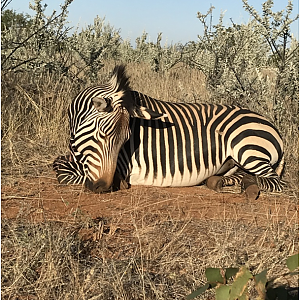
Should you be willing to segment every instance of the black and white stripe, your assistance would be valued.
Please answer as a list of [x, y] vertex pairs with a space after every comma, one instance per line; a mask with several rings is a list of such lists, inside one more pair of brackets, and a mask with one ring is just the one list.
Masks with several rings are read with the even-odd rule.
[[[173, 186], [190, 186], [197, 185], [213, 175], [222, 175], [222, 185], [240, 183], [245, 173], [254, 175], [260, 189], [268, 191], [282, 191], [282, 184], [277, 167], [283, 159], [283, 143], [278, 131], [267, 119], [252, 111], [235, 106], [204, 104], [171, 103], [157, 100], [130, 89], [123, 68], [119, 66], [108, 84], [87, 89], [78, 95], [71, 105], [69, 111], [71, 141], [70, 143], [71, 155], [68, 159], [60, 158], [53, 163], [59, 181], [63, 183], [84, 183], [94, 191], [103, 190], [95, 188], [94, 183], [105, 181], [108, 173], [111, 179], [116, 174], [123, 181], [133, 185]], [[231, 160], [230, 168], [226, 169], [226, 163]], [[104, 102], [98, 102], [92, 99], [104, 99]]]
[[[280, 180], [273, 167], [283, 156], [283, 144], [277, 129], [263, 117], [251, 111], [234, 106], [230, 106], [203, 104], [170, 103], [156, 100], [137, 92], [132, 92], [133, 97], [140, 105], [148, 107], [160, 113], [167, 114], [166, 118], [154, 121], [135, 118], [131, 120], [131, 137], [121, 150], [119, 156], [117, 170], [124, 178], [128, 178], [130, 184], [162, 186], [192, 186], [200, 183], [212, 175], [218, 174], [226, 160], [233, 157], [236, 167], [230, 170], [226, 175], [230, 175], [236, 171], [238, 167], [247, 172], [258, 176], [261, 188], [267, 190], [282, 190]], [[225, 177], [224, 185], [230, 184], [229, 180], [237, 177]]]

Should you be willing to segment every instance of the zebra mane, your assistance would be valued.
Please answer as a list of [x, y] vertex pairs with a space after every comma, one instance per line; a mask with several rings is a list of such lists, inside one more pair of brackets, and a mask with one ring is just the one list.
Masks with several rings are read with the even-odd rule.
[[111, 84], [114, 85], [115, 89], [116, 92], [123, 91], [126, 93], [127, 91], [131, 90], [130, 87], [130, 83], [129, 78], [126, 74], [125, 67], [124, 65], [118, 65], [117, 67], [116, 65], [113, 71], [113, 74], [110, 81]]

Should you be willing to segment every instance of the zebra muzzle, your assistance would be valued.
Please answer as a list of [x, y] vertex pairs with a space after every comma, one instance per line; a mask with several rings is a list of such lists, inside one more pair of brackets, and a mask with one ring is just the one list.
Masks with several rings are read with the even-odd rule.
[[100, 179], [94, 182], [88, 179], [87, 179], [85, 183], [85, 187], [95, 193], [101, 193], [105, 192], [110, 191], [111, 187], [111, 185], [108, 185], [108, 182], [102, 179]]

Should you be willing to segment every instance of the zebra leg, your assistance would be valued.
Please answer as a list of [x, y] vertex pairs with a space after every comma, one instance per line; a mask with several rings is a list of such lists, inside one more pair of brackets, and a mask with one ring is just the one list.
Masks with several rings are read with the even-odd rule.
[[246, 164], [242, 166], [248, 173], [256, 177], [256, 183], [258, 187], [261, 191], [272, 192], [282, 192], [285, 182], [281, 180], [280, 176], [282, 172], [284, 165], [284, 157], [282, 157], [276, 169], [274, 170], [270, 163], [264, 159], [257, 159], [254, 165], [252, 161], [248, 165]]
[[248, 200], [254, 200], [258, 199], [260, 192], [260, 190], [257, 183], [257, 177], [249, 174], [246, 175], [242, 177], [241, 187], [242, 191], [245, 191], [246, 196]]
[[[284, 158], [282, 158], [278, 166], [275, 171], [268, 162], [264, 161], [260, 161], [254, 166], [254, 170], [248, 169], [248, 172], [254, 174], [252, 175], [248, 174], [243, 178], [242, 183], [242, 190], [244, 189], [248, 199], [257, 199], [259, 195], [259, 191], [274, 192], [282, 192], [285, 182], [281, 180], [280, 176], [282, 172], [284, 164]], [[259, 165], [260, 171], [258, 174], [254, 171]], [[246, 165], [245, 168], [246, 170]]]
[[237, 185], [241, 185], [243, 177], [248, 174], [242, 170], [239, 169], [236, 173], [233, 174], [228, 176], [226, 175], [222, 176], [222, 182], [223, 186], [230, 186]]
[[208, 178], [206, 182], [206, 184], [209, 188], [219, 192], [223, 190], [221, 189], [226, 186], [241, 185], [243, 177], [247, 174], [241, 170], [239, 170], [235, 173], [227, 176], [226, 174], [222, 176], [213, 176]]
[[64, 156], [60, 156], [55, 159], [53, 163], [53, 168], [56, 173], [56, 176], [60, 184], [83, 184], [85, 180], [84, 174], [83, 165], [73, 160], [71, 155], [68, 155]]
[[[284, 167], [284, 159], [283, 156], [275, 171], [267, 161], [262, 160], [258, 160], [256, 165], [251, 168], [246, 165], [242, 166], [237, 172], [232, 174], [235, 168], [231, 169], [230, 168], [235, 161], [233, 159], [229, 159], [219, 171], [228, 169], [227, 173], [222, 176], [213, 176], [207, 179], [206, 184], [208, 187], [216, 191], [221, 191], [224, 186], [241, 185], [242, 191], [245, 191], [246, 195], [249, 200], [254, 200], [258, 198], [260, 191], [275, 192], [281, 192], [283, 188], [286, 183], [281, 180], [280, 176]], [[260, 174], [257, 174], [255, 169], [258, 165], [260, 169]]]
[[[228, 171], [232, 170], [235, 167], [236, 163], [232, 158], [229, 158], [229, 159], [225, 161], [225, 162], [217, 173], [219, 176], [219, 174], [222, 175], [229, 173]], [[233, 171], [235, 172], [234, 169]]]
[[223, 186], [222, 181], [222, 176], [213, 176], [209, 177], [206, 181], [206, 186], [210, 189], [214, 190], [218, 192], [222, 191]]
[[246, 196], [248, 200], [255, 200], [259, 198], [260, 191], [273, 192], [281, 192], [285, 183], [281, 180], [279, 175], [273, 170], [271, 166], [267, 165], [266, 168], [267, 172], [257, 175], [253, 175], [240, 170], [237, 173], [230, 176], [222, 176], [222, 182], [223, 186], [228, 185], [241, 184], [241, 188], [242, 192], [245, 191]]
[[272, 170], [270, 170], [270, 171], [264, 174], [258, 175], [256, 177], [257, 183], [260, 190], [268, 192], [282, 192], [283, 188], [286, 184], [285, 182], [281, 180], [280, 176], [278, 176], [278, 174]]
[[228, 159], [222, 166], [216, 175], [209, 177], [206, 181], [206, 183], [207, 187], [213, 190], [220, 192], [222, 189], [224, 185], [223, 184], [223, 176], [216, 176], [218, 175], [227, 173], [228, 171], [233, 169], [235, 165], [235, 161], [232, 159]]

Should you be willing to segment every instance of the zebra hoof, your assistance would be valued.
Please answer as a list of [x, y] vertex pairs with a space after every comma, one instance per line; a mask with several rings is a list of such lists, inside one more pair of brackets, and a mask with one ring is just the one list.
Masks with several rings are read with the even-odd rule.
[[222, 183], [222, 178], [219, 176], [213, 176], [209, 177], [206, 181], [206, 184], [208, 188], [216, 191], [219, 192], [221, 191], [223, 186]]
[[247, 200], [257, 200], [259, 196], [260, 192], [260, 191], [257, 185], [255, 184], [253, 184], [249, 186], [245, 189], [245, 195], [246, 193]]
[[259, 188], [258, 187], [256, 177], [252, 175], [248, 174], [249, 175], [245, 175], [242, 179], [242, 185], [241, 183], [242, 188], [242, 192], [244, 189], [247, 199], [248, 200], [257, 200], [259, 196], [260, 192]]
[[260, 191], [258, 187], [256, 177], [252, 175], [248, 174], [249, 175], [245, 175], [242, 179], [242, 185], [241, 183], [242, 188], [242, 192], [244, 190], [246, 194], [247, 199], [250, 200], [254, 200], [258, 199], [258, 198]]

